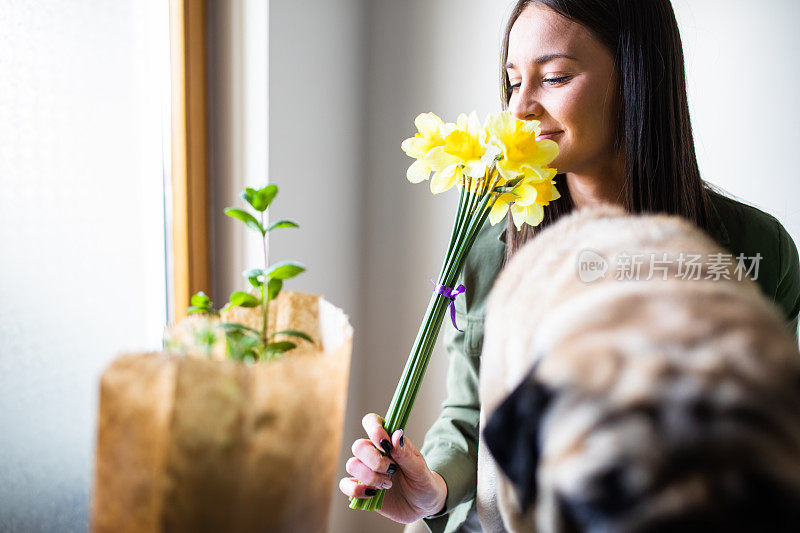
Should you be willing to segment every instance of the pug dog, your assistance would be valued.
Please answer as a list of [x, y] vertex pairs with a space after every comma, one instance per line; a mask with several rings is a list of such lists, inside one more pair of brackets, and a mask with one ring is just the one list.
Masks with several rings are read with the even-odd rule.
[[[558, 221], [522, 247], [499, 276], [488, 299], [480, 374], [481, 414], [477, 506], [484, 531], [541, 532], [573, 532], [800, 531], [800, 352], [781, 313], [734, 261], [720, 267], [719, 254], [730, 253], [683, 217], [663, 215], [630, 215], [619, 207], [603, 206], [576, 211]], [[686, 276], [686, 256], [695, 257], [692, 276]], [[635, 273], [631, 257], [658, 258], [639, 262]]]

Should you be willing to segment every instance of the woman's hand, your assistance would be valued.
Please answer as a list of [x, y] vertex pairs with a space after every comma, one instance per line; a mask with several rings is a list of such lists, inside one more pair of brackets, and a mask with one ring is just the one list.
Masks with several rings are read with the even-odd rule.
[[[410, 440], [404, 438], [403, 430], [397, 430], [390, 438], [382, 425], [383, 419], [374, 413], [369, 413], [361, 421], [369, 439], [357, 439], [352, 446], [353, 456], [346, 462], [346, 471], [354, 477], [341, 479], [339, 486], [344, 495], [365, 498], [375, 495], [376, 489], [387, 488], [382, 507], [379, 513], [397, 522], [410, 523], [439, 512], [444, 505], [447, 493], [446, 484], [439, 474], [430, 470], [422, 455]], [[390, 455], [384, 457], [378, 450], [380, 449]]]

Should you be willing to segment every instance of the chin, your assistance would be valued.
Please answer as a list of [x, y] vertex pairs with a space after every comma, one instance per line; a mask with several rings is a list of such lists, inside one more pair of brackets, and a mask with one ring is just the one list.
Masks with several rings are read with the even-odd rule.
[[556, 169], [558, 174], [562, 174], [572, 172], [571, 167], [568, 160], [562, 159], [560, 153], [550, 164], [549, 166]]

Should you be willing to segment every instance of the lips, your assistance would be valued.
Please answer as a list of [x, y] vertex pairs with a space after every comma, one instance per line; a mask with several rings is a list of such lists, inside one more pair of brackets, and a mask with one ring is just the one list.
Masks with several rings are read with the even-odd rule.
[[538, 140], [546, 139], [550, 139], [564, 132], [560, 130], [555, 130], [557, 131], [543, 132], [538, 136], [535, 138]]

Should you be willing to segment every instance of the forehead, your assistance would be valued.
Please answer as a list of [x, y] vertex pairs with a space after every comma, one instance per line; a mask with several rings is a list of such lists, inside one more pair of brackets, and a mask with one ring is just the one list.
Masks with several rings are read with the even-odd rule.
[[564, 53], [572, 56], [583, 62], [590, 62], [597, 54], [601, 54], [605, 51], [603, 46], [591, 34], [585, 27], [558, 14], [546, 7], [536, 4], [532, 4], [525, 9], [514, 23], [509, 34], [509, 41], [508, 60], [517, 66], [530, 65], [538, 57], [552, 53]]

